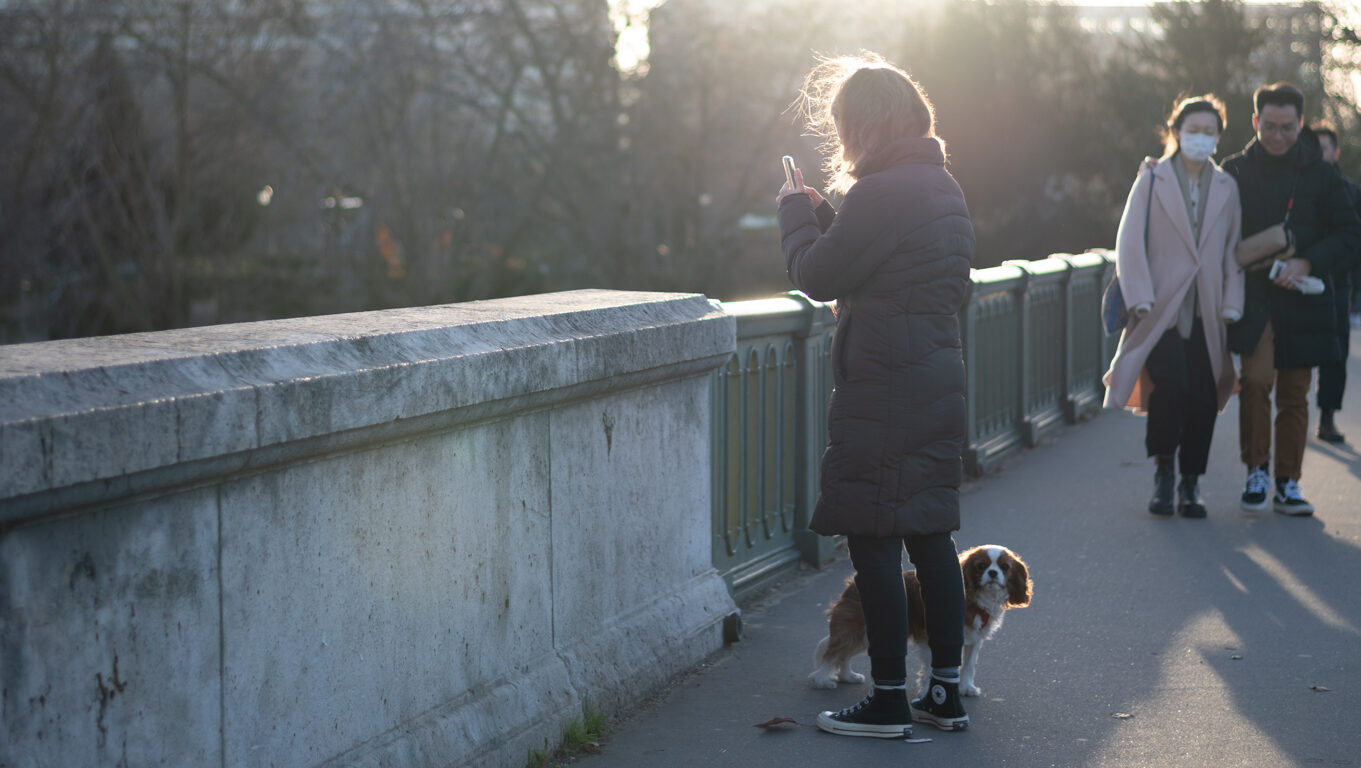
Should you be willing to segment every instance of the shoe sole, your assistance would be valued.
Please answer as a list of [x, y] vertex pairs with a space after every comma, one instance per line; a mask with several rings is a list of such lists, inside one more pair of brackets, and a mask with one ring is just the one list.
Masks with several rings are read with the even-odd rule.
[[1311, 505], [1301, 506], [1292, 506], [1279, 503], [1274, 503], [1274, 512], [1288, 516], [1313, 516], [1314, 510]]
[[941, 718], [926, 712], [917, 710], [913, 710], [913, 721], [930, 724], [939, 729], [947, 731], [962, 731], [967, 729], [969, 724], [969, 720], [967, 715], [959, 718]]
[[829, 713], [820, 713], [817, 718], [817, 727], [826, 732], [839, 735], [891, 739], [910, 737], [912, 733], [912, 724], [879, 725], [850, 723], [845, 723], [832, 719]]
[[1268, 500], [1264, 498], [1261, 502], [1255, 503], [1244, 500], [1240, 502], [1241, 508], [1246, 511], [1262, 511], [1266, 509], [1268, 502]]

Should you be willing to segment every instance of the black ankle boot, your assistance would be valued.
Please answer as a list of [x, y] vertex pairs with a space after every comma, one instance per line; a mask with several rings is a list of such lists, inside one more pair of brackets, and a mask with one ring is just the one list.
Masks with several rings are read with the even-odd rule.
[[943, 681], [933, 676], [925, 695], [911, 702], [912, 720], [929, 723], [943, 730], [952, 731], [964, 730], [968, 727], [969, 719], [963, 708], [960, 697], [958, 681], [950, 682]]
[[900, 738], [912, 735], [912, 714], [908, 707], [905, 686], [896, 686], [889, 688], [874, 686], [868, 696], [857, 704], [837, 712], [825, 711], [818, 715], [817, 724], [820, 729], [834, 734], [877, 738]]
[[1337, 430], [1334, 420], [1334, 412], [1329, 410], [1321, 410], [1317, 433], [1317, 437], [1321, 440], [1332, 443], [1345, 443], [1345, 436]]
[[1176, 475], [1172, 456], [1158, 456], [1154, 493], [1148, 505], [1148, 511], [1152, 514], [1160, 516], [1171, 516], [1175, 510], [1175, 498]]
[[1183, 475], [1177, 489], [1177, 510], [1183, 517], [1192, 518], [1203, 518], [1207, 516], [1207, 511], [1198, 490], [1197, 475]]

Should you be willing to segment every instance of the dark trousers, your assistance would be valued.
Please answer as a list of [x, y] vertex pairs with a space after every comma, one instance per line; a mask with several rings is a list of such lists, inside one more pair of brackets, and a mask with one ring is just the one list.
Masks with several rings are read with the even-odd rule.
[[1166, 331], [1147, 358], [1145, 368], [1154, 384], [1150, 395], [1146, 428], [1146, 448], [1149, 456], [1179, 454], [1180, 471], [1184, 476], [1205, 474], [1218, 407], [1217, 390], [1200, 318], [1196, 318], [1189, 339], [1182, 340], [1175, 328]]
[[1351, 281], [1356, 275], [1343, 275], [1338, 278], [1335, 287], [1335, 322], [1343, 356], [1338, 360], [1320, 365], [1317, 398], [1317, 404], [1320, 410], [1329, 411], [1341, 410], [1343, 396], [1346, 384], [1346, 362], [1349, 355]]
[[905, 658], [907, 646], [907, 604], [902, 575], [902, 553], [905, 546], [921, 585], [926, 628], [933, 667], [958, 667], [961, 662], [965, 602], [962, 576], [955, 544], [949, 533], [891, 538], [847, 536], [849, 554], [856, 571], [855, 582], [861, 597], [867, 631], [872, 678], [879, 681], [906, 680]]

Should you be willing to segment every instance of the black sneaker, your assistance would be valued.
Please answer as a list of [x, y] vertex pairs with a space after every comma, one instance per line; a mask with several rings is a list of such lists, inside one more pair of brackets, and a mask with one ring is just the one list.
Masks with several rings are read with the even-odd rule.
[[912, 735], [912, 715], [908, 707], [905, 689], [872, 689], [870, 694], [858, 704], [838, 712], [824, 711], [817, 716], [817, 724], [820, 729], [833, 734], [877, 738], [902, 738]]
[[1267, 496], [1271, 485], [1271, 481], [1265, 465], [1258, 467], [1250, 467], [1248, 474], [1244, 491], [1241, 498], [1241, 505], [1244, 510], [1251, 511], [1263, 511], [1267, 505]]
[[1276, 490], [1274, 498], [1274, 508], [1276, 512], [1291, 516], [1308, 516], [1314, 513], [1314, 507], [1303, 498], [1297, 482], [1292, 479], [1278, 479], [1276, 483]]
[[940, 729], [950, 731], [961, 731], [968, 727], [969, 719], [962, 706], [960, 698], [958, 682], [948, 682], [932, 677], [928, 690], [924, 696], [911, 702], [912, 719], [917, 722], [929, 723]]

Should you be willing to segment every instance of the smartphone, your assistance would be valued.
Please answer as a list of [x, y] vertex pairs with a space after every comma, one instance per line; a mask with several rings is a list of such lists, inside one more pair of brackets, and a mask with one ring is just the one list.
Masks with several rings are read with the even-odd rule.
[[1274, 281], [1285, 267], [1285, 262], [1276, 259], [1273, 263], [1270, 269], [1268, 277]]
[[783, 155], [782, 160], [788, 186], [792, 189], [797, 189], [795, 178], [796, 165], [792, 157], [788, 155]]

